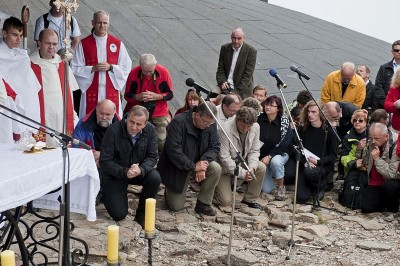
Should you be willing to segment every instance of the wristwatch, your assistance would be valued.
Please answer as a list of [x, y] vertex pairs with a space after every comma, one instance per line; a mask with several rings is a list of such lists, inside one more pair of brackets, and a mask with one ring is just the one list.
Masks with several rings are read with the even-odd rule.
[[110, 66], [109, 71], [112, 72], [113, 72], [113, 67], [110, 63]]

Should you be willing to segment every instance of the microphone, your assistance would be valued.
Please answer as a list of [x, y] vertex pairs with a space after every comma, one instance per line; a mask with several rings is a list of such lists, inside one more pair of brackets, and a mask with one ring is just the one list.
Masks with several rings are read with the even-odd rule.
[[61, 137], [63, 140], [72, 142], [72, 144], [77, 145], [87, 150], [91, 150], [92, 148], [87, 144], [77, 139], [75, 139], [63, 133], [56, 131], [54, 131], [54, 134], [57, 136]]
[[277, 80], [278, 86], [280, 85], [284, 88], [288, 87], [287, 86], [282, 80], [279, 76], [276, 70], [277, 69], [272, 68], [271, 70], [270, 68], [269, 74]]
[[190, 87], [194, 87], [195, 88], [197, 92], [202, 92], [207, 94], [207, 95], [211, 94], [211, 91], [208, 90], [203, 87], [195, 82], [192, 78], [188, 78], [186, 81], [186, 85]]
[[311, 79], [310, 78], [300, 70], [299, 69], [296, 65], [292, 65], [290, 68], [290, 71], [291, 69], [294, 73], [295, 72], [301, 77], [305, 78], [307, 80]]

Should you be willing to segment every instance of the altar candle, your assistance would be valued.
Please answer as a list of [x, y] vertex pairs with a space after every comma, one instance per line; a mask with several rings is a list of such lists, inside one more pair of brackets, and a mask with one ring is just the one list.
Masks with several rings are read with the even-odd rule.
[[119, 227], [116, 225], [110, 225], [112, 226], [108, 226], [108, 233], [107, 252], [107, 262], [112, 263], [118, 263], [118, 254], [119, 234]]
[[15, 256], [14, 251], [10, 250], [6, 250], [2, 252], [1, 253], [1, 266], [15, 266]]
[[145, 232], [149, 232], [150, 233], [155, 231], [155, 212], [156, 200], [152, 198], [148, 198], [147, 200], [146, 198], [145, 215]]

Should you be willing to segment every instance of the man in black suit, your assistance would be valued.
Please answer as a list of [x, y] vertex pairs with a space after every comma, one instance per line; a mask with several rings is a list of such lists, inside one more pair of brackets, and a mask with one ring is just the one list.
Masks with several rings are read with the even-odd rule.
[[231, 38], [232, 42], [221, 46], [218, 67], [216, 74], [217, 83], [223, 93], [228, 93], [233, 91], [240, 95], [244, 99], [251, 96], [253, 85], [253, 74], [256, 62], [257, 50], [252, 46], [244, 42], [245, 38], [245, 34], [242, 28], [237, 28], [232, 31]]
[[362, 108], [368, 110], [369, 115], [370, 115], [377, 109], [382, 109], [384, 108], [384, 104], [385, 98], [386, 98], [385, 93], [382, 87], [376, 87], [369, 78], [370, 76], [370, 69], [365, 65], [361, 65], [357, 67], [356, 73], [365, 81], [366, 85], [366, 97], [364, 102], [362, 106]]

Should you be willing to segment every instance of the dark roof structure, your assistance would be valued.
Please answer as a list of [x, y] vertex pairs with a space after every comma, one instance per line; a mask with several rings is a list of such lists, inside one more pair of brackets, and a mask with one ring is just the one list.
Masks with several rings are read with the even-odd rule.
[[[319, 99], [321, 85], [327, 74], [339, 68], [342, 63], [348, 61], [369, 66], [371, 70], [371, 78], [373, 82], [379, 66], [390, 59], [390, 44], [374, 38], [314, 17], [276, 6], [259, 0], [113, 0], [78, 0], [79, 8], [74, 15], [78, 20], [83, 37], [90, 33], [92, 16], [95, 11], [104, 10], [110, 13], [110, 32], [123, 40], [133, 60], [133, 66], [138, 64], [139, 55], [143, 53], [153, 53], [159, 63], [167, 67], [171, 74], [175, 90], [175, 96], [171, 103], [171, 111], [181, 107], [187, 88], [184, 81], [189, 77], [210, 90], [217, 90], [215, 77], [220, 46], [230, 41], [230, 32], [237, 27], [242, 27], [246, 33], [246, 41], [258, 49], [257, 63], [254, 76], [255, 84], [267, 85], [269, 94], [279, 93], [275, 85], [275, 79], [268, 75], [269, 69], [275, 68], [288, 86], [284, 91], [287, 102], [292, 101], [300, 90], [304, 89], [296, 74], [289, 69], [292, 64], [296, 65], [311, 78], [306, 84], [315, 97]], [[31, 17], [29, 28], [29, 49], [35, 49], [32, 32], [36, 18], [49, 10], [49, 0], [24, 0], [14, 1], [0, 0], [1, 9], [4, 13], [20, 17], [22, 5], [29, 4]]]

